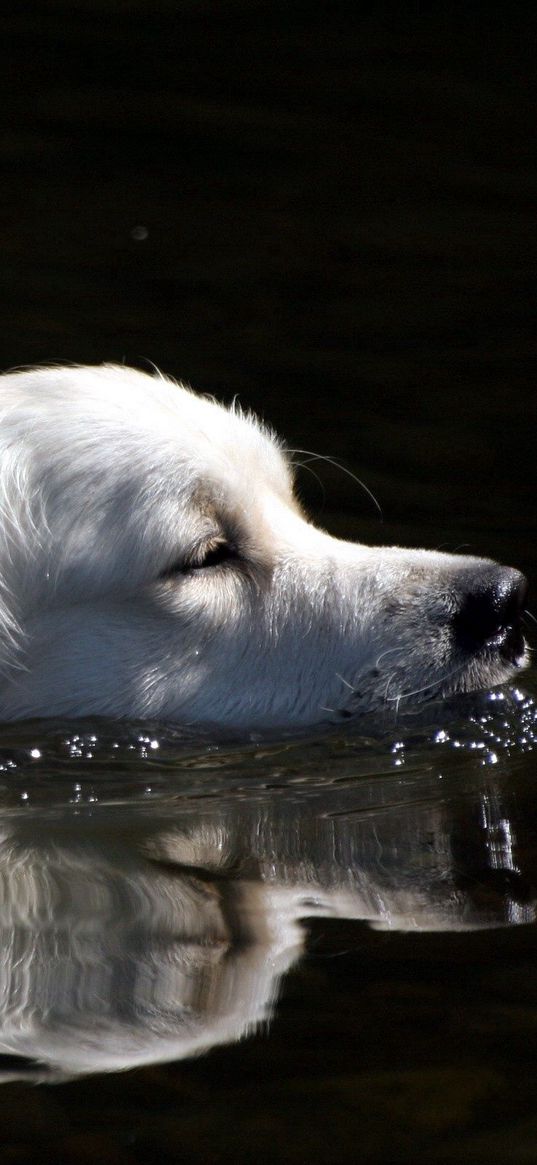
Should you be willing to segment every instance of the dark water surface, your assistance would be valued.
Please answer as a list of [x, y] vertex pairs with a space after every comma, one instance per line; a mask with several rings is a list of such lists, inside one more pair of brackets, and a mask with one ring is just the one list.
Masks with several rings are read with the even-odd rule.
[[[379, 498], [385, 522], [351, 480], [323, 462], [318, 483], [305, 473], [299, 487], [315, 519], [336, 533], [366, 541], [471, 550], [523, 568], [535, 585], [537, 168], [535, 148], [536, 18], [522, 7], [452, 13], [447, 6], [224, 0], [36, 3], [0, 14], [2, 65], [0, 343], [1, 367], [48, 360], [154, 362], [206, 392], [256, 408], [296, 446], [340, 457]], [[537, 912], [536, 679], [530, 670], [511, 688], [452, 707], [432, 707], [426, 720], [352, 725], [343, 733], [263, 741], [224, 741], [159, 725], [25, 724], [0, 731], [0, 1129], [2, 1161], [173, 1165], [177, 1162], [533, 1162], [537, 1160]]]
[[[372, 737], [358, 723], [342, 734], [237, 743], [146, 725], [26, 725], [4, 729], [0, 739], [1, 1047], [2, 1115], [9, 1160], [126, 1161], [224, 1160], [261, 1161], [530, 1160], [536, 1127], [537, 804], [534, 785], [537, 714], [530, 676], [527, 688], [500, 689], [449, 708], [438, 706], [419, 725], [411, 719]], [[27, 1092], [34, 1083], [56, 1087]]]

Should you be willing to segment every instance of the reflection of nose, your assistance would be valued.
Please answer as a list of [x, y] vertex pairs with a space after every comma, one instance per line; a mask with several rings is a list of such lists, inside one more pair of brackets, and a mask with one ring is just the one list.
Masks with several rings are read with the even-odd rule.
[[491, 565], [466, 575], [467, 586], [461, 597], [460, 607], [453, 619], [455, 636], [458, 646], [468, 652], [475, 652], [483, 648], [496, 649], [509, 663], [516, 663], [524, 652], [524, 642], [521, 629], [521, 618], [527, 593], [527, 582], [523, 575], [515, 569]]

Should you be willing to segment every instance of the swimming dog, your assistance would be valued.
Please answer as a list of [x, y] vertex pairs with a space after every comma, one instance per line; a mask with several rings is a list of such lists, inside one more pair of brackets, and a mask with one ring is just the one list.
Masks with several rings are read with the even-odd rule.
[[251, 730], [307, 726], [385, 709], [413, 707], [431, 699], [497, 685], [512, 676], [526, 661], [521, 622], [526, 586], [522, 574], [486, 559], [395, 547], [377, 548], [338, 540], [308, 522], [293, 492], [293, 462], [281, 443], [251, 415], [199, 395], [157, 373], [150, 375], [118, 365], [54, 367], [14, 372], [0, 378], [0, 718], [108, 716], [162, 719]]

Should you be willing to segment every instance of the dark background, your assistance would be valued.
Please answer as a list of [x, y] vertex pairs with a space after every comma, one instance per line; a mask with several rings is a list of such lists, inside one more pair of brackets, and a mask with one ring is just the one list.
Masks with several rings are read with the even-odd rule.
[[201, 390], [254, 407], [295, 445], [342, 458], [377, 495], [386, 519], [382, 528], [369, 499], [345, 476], [323, 465], [320, 471], [328, 500], [306, 475], [300, 487], [317, 520], [365, 539], [470, 547], [532, 568], [536, 468], [534, 379], [537, 239], [536, 74], [536, 14], [530, 7], [264, 0], [82, 1], [67, 4], [51, 1], [5, 9], [0, 21], [2, 56], [0, 366], [32, 362], [118, 360], [148, 368], [150, 361]]

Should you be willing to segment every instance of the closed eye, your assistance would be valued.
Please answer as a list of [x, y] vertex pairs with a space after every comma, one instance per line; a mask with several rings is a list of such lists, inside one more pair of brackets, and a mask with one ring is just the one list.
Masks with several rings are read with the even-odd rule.
[[204, 546], [191, 558], [178, 561], [173, 563], [159, 574], [159, 579], [164, 580], [179, 575], [186, 575], [193, 571], [215, 567], [238, 557], [235, 547], [230, 543], [223, 540], [217, 540], [209, 543]]
[[222, 540], [205, 547], [203, 556], [200, 560], [189, 562], [189, 569], [198, 569], [220, 565], [225, 562], [237, 557], [237, 553], [234, 547], [229, 543]]

